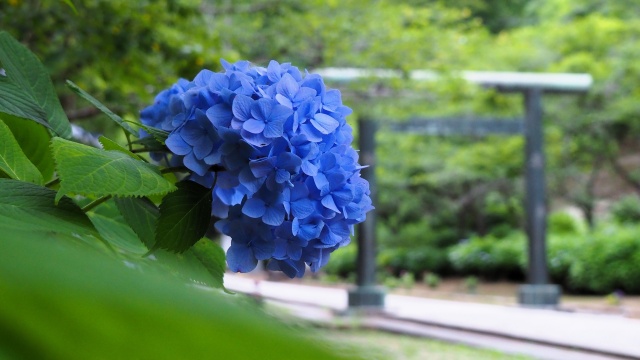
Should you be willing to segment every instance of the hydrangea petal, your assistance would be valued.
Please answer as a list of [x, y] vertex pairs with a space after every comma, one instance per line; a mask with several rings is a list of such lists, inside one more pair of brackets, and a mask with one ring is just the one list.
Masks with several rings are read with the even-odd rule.
[[254, 119], [250, 119], [246, 121], [245, 121], [243, 125], [243, 129], [249, 132], [254, 134], [258, 134], [262, 132], [265, 128], [265, 124], [264, 121], [259, 121]]
[[263, 223], [274, 226], [278, 226], [284, 222], [285, 211], [283, 206], [276, 206], [272, 207], [268, 207], [262, 217]]
[[235, 244], [233, 242], [227, 252], [227, 262], [229, 269], [233, 272], [240, 272], [244, 273], [252, 271], [257, 265], [257, 259], [253, 255], [251, 249], [247, 246], [243, 244]]
[[254, 101], [249, 97], [245, 95], [238, 95], [233, 99], [232, 111], [234, 116], [240, 120], [245, 121], [252, 118], [251, 113], [251, 109], [253, 105]]
[[252, 218], [258, 218], [262, 217], [265, 213], [267, 209], [265, 204], [263, 200], [258, 198], [254, 197], [247, 200], [242, 209], [242, 213]]
[[206, 112], [206, 116], [216, 128], [224, 127], [225, 128], [230, 128], [233, 115], [231, 110], [228, 105], [224, 104], [216, 104], [208, 109]]
[[334, 200], [332, 196], [331, 195], [327, 195], [322, 198], [321, 202], [323, 206], [338, 213], [340, 213], [340, 211], [336, 205]]
[[315, 115], [315, 116], [311, 121], [312, 125], [319, 131], [324, 134], [328, 134], [332, 132], [339, 126], [339, 122], [331, 116], [324, 114], [320, 113]]
[[189, 154], [192, 150], [192, 148], [189, 144], [184, 141], [180, 135], [176, 133], [171, 133], [165, 142], [166, 146], [174, 153], [178, 155], [185, 155]]
[[303, 219], [309, 216], [314, 212], [315, 208], [313, 203], [311, 199], [304, 198], [291, 203], [291, 212], [295, 218]]

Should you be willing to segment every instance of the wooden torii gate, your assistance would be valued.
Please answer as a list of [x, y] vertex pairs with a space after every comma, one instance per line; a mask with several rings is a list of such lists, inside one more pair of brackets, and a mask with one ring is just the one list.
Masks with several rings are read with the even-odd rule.
[[[490, 120], [482, 126], [480, 121], [474, 125], [466, 121], [467, 133], [486, 131], [492, 127], [503, 126], [502, 132], [507, 133], [517, 132], [521, 129], [525, 137], [525, 183], [526, 231], [528, 239], [528, 262], [527, 283], [519, 288], [518, 298], [521, 305], [539, 307], [552, 307], [558, 304], [561, 292], [560, 286], [549, 283], [546, 255], [546, 237], [547, 215], [545, 185], [542, 119], [542, 94], [547, 93], [578, 94], [588, 92], [593, 82], [590, 74], [494, 72], [461, 71], [459, 76], [466, 81], [504, 93], [517, 93], [523, 95], [524, 120], [520, 122], [498, 124]], [[356, 287], [349, 291], [348, 303], [351, 309], [366, 308], [380, 308], [384, 306], [384, 291], [375, 285], [375, 227], [376, 219], [375, 210], [368, 214], [366, 221], [359, 225]], [[359, 119], [359, 142], [361, 162], [370, 166], [362, 170], [362, 176], [370, 182], [372, 197], [375, 205], [377, 188], [375, 174], [376, 157], [375, 152], [375, 135], [378, 123], [372, 119]], [[399, 78], [403, 75], [400, 71], [377, 69], [371, 70], [348, 68], [326, 68], [313, 71], [329, 81], [345, 83], [364, 78]], [[423, 119], [400, 125], [401, 130], [419, 130], [427, 133], [437, 127], [459, 131], [461, 127], [451, 123], [447, 124], [448, 119]], [[416, 81], [433, 81], [438, 79], [437, 72], [418, 70], [408, 73], [410, 79]]]

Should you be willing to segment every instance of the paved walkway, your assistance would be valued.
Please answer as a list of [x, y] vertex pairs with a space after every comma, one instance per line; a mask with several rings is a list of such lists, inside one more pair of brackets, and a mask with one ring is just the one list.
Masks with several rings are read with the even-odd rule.
[[[491, 338], [503, 338], [502, 342], [515, 341], [524, 346], [523, 341], [531, 346], [540, 345], [561, 347], [558, 349], [575, 349], [593, 352], [595, 357], [584, 355], [575, 359], [602, 358], [598, 354], [630, 359], [640, 359], [640, 320], [614, 315], [577, 313], [547, 310], [440, 300], [394, 295], [387, 295], [385, 299], [385, 308], [382, 316], [368, 318], [368, 322], [390, 331], [411, 333], [411, 324], [422, 326], [423, 331], [457, 331], [462, 335], [474, 337], [483, 336]], [[259, 281], [249, 278], [227, 274], [225, 278], [225, 286], [235, 291], [257, 295], [266, 298], [340, 313], [347, 310], [347, 292], [343, 289], [310, 286], [266, 281]], [[539, 356], [543, 358], [569, 359], [568, 355]]]

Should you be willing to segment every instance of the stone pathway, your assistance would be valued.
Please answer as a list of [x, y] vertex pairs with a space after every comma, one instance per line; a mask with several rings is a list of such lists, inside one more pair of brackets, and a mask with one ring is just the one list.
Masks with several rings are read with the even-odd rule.
[[[489, 347], [512, 353], [521, 353], [544, 359], [640, 359], [640, 320], [615, 315], [575, 313], [552, 310], [492, 305], [421, 298], [397, 295], [386, 295], [384, 312], [378, 315], [365, 317], [363, 325], [390, 331], [436, 338], [449, 341], [456, 341], [476, 346]], [[232, 290], [315, 310], [317, 316], [319, 310], [329, 317], [347, 312], [347, 292], [343, 289], [292, 284], [252, 279], [236, 275], [226, 274], [225, 285]], [[298, 311], [302, 317], [305, 311]], [[314, 313], [308, 309], [307, 314]]]

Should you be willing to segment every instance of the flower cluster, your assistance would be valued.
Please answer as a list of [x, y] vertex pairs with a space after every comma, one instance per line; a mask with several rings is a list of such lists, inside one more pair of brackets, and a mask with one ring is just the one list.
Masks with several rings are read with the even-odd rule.
[[245, 60], [232, 64], [222, 61], [225, 71], [218, 73], [203, 69], [191, 82], [183, 79], [157, 95], [155, 103], [140, 112], [143, 124], [170, 131], [165, 144], [173, 155], [171, 161], [185, 166], [192, 172], [191, 180], [213, 189], [213, 215], [221, 219], [216, 224], [217, 229], [233, 239], [227, 254], [227, 261], [231, 271], [248, 272], [255, 268], [258, 260], [270, 260], [268, 267], [273, 270], [279, 270], [291, 277], [302, 277], [308, 264], [313, 272], [326, 264], [332, 251], [349, 243], [354, 225], [364, 221], [366, 212], [372, 209], [368, 182], [361, 178], [357, 152], [351, 147], [352, 131], [345, 118], [352, 110], [342, 105], [340, 91], [326, 88], [322, 78], [316, 74], [303, 73], [290, 64], [271, 61], [267, 68], [255, 67]]

